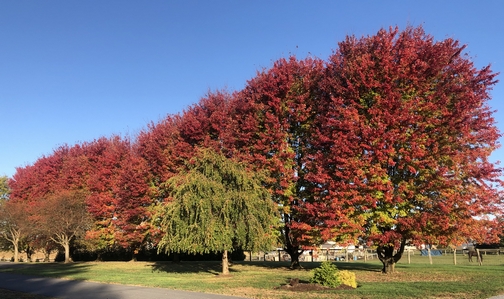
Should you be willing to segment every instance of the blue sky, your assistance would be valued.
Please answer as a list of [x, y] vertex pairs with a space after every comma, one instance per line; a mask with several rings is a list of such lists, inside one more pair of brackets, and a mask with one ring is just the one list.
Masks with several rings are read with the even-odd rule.
[[[133, 137], [151, 121], [157, 122], [168, 114], [174, 114], [195, 103], [211, 89], [239, 90], [261, 69], [270, 67], [276, 59], [294, 54], [300, 59], [310, 55], [326, 59], [346, 35], [374, 35], [381, 27], [420, 25], [438, 40], [450, 37], [468, 45], [467, 51], [478, 67], [491, 64], [494, 71], [503, 73], [492, 93], [491, 107], [498, 110], [495, 115], [500, 131], [504, 131], [504, 19], [504, 1], [497, 0], [479, 1], [386, 1], [241, 1], [237, 0], [187, 1], [102, 1], [52, 0], [44, 1], [2, 0], [0, 6], [0, 175], [13, 176], [15, 168], [31, 164], [43, 155], [50, 155], [57, 146], [87, 141], [114, 134]], [[504, 160], [504, 148], [494, 152], [493, 160]]]

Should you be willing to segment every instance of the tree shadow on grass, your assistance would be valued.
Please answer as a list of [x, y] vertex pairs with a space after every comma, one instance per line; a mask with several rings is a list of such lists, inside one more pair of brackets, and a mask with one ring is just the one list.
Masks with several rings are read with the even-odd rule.
[[8, 262], [4, 263], [0, 263], [0, 272], [13, 273], [17, 274], [30, 275], [40, 276], [55, 277], [64, 277], [87, 272], [90, 266], [83, 263], [66, 263], [68, 264], [60, 263], [11, 263]]
[[347, 263], [342, 262], [344, 263], [339, 262], [341, 263], [336, 263], [336, 266], [341, 270], [350, 270], [348, 271], [356, 270], [361, 271], [378, 272], [382, 272], [383, 265], [381, 264], [371, 263], [361, 262], [351, 263], [353, 262]]
[[[208, 273], [216, 275], [221, 275], [222, 271], [222, 263], [219, 261], [182, 261], [178, 262], [164, 261], [158, 261], [148, 266], [152, 268], [152, 272], [180, 273]], [[229, 269], [230, 273], [239, 271], [234, 270], [231, 265]]]

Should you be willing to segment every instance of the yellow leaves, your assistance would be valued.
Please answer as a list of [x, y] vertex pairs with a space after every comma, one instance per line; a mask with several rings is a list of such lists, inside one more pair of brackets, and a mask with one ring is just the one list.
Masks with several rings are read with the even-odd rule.
[[279, 206], [282, 213], [285, 214], [290, 214], [291, 212], [291, 207], [288, 205], [281, 205]]
[[396, 221], [393, 216], [396, 214], [394, 209], [395, 208], [391, 207], [390, 208], [384, 211], [379, 210], [375, 212], [375, 219], [377, 219], [380, 224], [380, 225], [384, 226], [391, 227], [396, 224]]

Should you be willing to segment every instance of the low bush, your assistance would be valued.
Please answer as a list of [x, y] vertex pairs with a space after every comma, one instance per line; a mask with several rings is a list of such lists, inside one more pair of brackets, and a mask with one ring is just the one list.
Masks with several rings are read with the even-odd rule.
[[338, 272], [339, 279], [341, 283], [342, 284], [350, 286], [353, 288], [356, 288], [357, 286], [356, 277], [355, 273], [347, 270], [342, 270]]
[[316, 283], [325, 286], [334, 288], [339, 286], [341, 283], [338, 273], [338, 269], [331, 261], [325, 261], [321, 263], [320, 267], [314, 269], [312, 278], [310, 280], [311, 283]]

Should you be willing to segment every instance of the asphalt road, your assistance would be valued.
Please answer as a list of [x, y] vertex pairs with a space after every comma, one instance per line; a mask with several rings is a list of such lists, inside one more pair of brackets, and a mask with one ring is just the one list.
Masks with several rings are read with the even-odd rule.
[[34, 294], [63, 299], [147, 299], [221, 299], [238, 299], [243, 297], [236, 297], [212, 294], [172, 290], [160, 288], [140, 287], [115, 284], [107, 284], [73, 280], [69, 280], [4, 273], [0, 272], [0, 288], [21, 292]]

